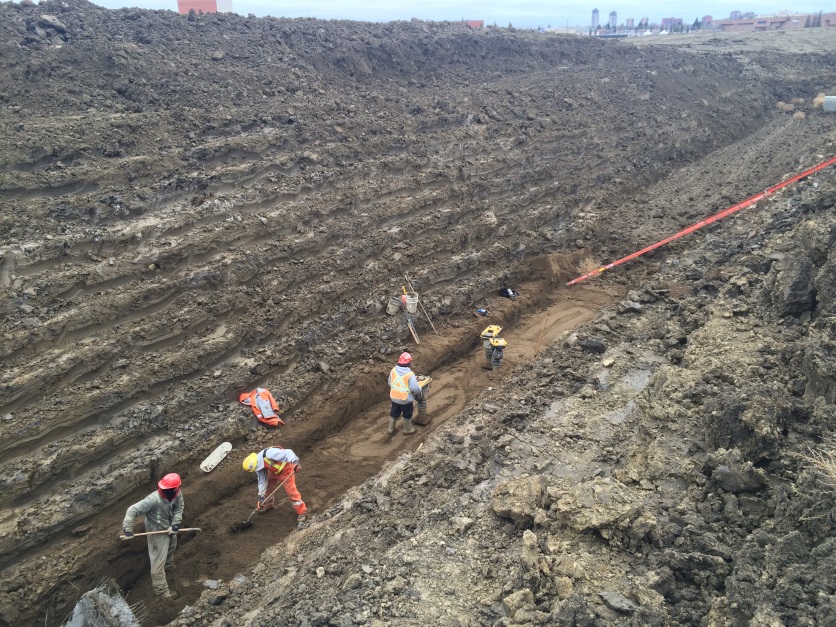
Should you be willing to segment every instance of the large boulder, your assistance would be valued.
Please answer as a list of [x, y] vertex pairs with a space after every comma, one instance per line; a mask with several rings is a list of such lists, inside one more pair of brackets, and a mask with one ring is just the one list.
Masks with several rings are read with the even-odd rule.
[[544, 476], [538, 475], [511, 479], [500, 483], [493, 489], [491, 507], [498, 516], [511, 519], [517, 524], [523, 526], [529, 526], [533, 523], [536, 512], [544, 507], [546, 500], [546, 484]]
[[625, 485], [611, 478], [595, 478], [590, 481], [576, 484], [553, 504], [552, 509], [563, 522], [577, 531], [596, 530], [605, 538], [609, 538], [612, 531], [625, 528], [640, 515], [642, 504]]

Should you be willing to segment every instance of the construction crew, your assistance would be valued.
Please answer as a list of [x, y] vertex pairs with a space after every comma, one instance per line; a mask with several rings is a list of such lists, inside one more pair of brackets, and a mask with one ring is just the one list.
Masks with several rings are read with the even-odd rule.
[[397, 364], [391, 371], [388, 378], [388, 382], [390, 389], [391, 408], [388, 429], [389, 435], [394, 433], [397, 419], [403, 416], [403, 434], [408, 435], [414, 433], [416, 429], [412, 426], [413, 406], [414, 399], [420, 402], [424, 399], [424, 394], [415, 375], [411, 370], [412, 355], [404, 351], [398, 359]]
[[179, 596], [177, 592], [169, 590], [165, 572], [173, 569], [173, 555], [177, 545], [177, 534], [181, 526], [184, 507], [184, 500], [180, 489], [182, 481], [177, 473], [171, 473], [164, 476], [158, 483], [158, 490], [128, 508], [122, 526], [125, 539], [133, 538], [133, 528], [136, 517], [140, 514], [144, 515], [145, 528], [147, 532], [168, 531], [168, 533], [147, 535], [148, 549], [151, 567], [151, 578], [154, 591], [158, 597], [173, 599]]
[[275, 498], [274, 493], [279, 485], [283, 485], [285, 491], [297, 515], [298, 524], [303, 523], [306, 518], [307, 508], [296, 486], [295, 476], [301, 469], [298, 456], [291, 450], [276, 446], [267, 448], [257, 453], [251, 453], [243, 462], [244, 470], [256, 473], [258, 482], [258, 501], [257, 508], [259, 512], [265, 512], [275, 507]]
[[239, 395], [239, 403], [250, 407], [259, 421], [269, 426], [277, 427], [286, 424], [279, 417], [279, 405], [269, 390], [264, 388], [257, 388], [251, 392], [245, 392]]

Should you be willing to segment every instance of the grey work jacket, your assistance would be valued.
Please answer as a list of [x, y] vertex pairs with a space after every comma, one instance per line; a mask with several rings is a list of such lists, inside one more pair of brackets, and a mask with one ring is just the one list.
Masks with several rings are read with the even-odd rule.
[[162, 531], [175, 524], [181, 524], [184, 507], [184, 499], [181, 491], [170, 503], [158, 491], [154, 491], [141, 501], [130, 506], [123, 521], [123, 530], [132, 532], [135, 520], [138, 515], [145, 514], [145, 531]]

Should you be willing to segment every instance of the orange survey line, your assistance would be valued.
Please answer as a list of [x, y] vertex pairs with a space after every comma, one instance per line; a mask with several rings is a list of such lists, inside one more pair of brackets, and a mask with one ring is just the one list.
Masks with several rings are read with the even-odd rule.
[[784, 188], [818, 171], [836, 163], [836, 156], [779, 183], [707, 218], [689, 226], [673, 235], [631, 254], [574, 279], [566, 283], [566, 286], [571, 286], [626, 262], [634, 259], [684, 236], [694, 232], [708, 225], [716, 222], [736, 212], [750, 206]]

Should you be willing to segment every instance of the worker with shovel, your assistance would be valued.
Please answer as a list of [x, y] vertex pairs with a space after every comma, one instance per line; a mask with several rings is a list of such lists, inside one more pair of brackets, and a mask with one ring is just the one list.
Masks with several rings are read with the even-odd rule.
[[412, 358], [411, 353], [403, 352], [398, 359], [397, 364], [390, 372], [388, 380], [390, 391], [391, 408], [388, 429], [389, 435], [394, 434], [396, 423], [399, 417], [403, 416], [403, 434], [408, 435], [416, 432], [412, 425], [413, 409], [414, 411], [413, 401], [424, 401], [424, 392], [411, 368]]
[[169, 590], [165, 572], [173, 569], [173, 555], [177, 545], [177, 534], [181, 527], [184, 505], [184, 500], [180, 489], [181, 481], [179, 474], [171, 473], [164, 476], [158, 483], [158, 490], [150, 494], [141, 501], [130, 506], [127, 511], [122, 526], [125, 540], [133, 537], [133, 528], [136, 517], [142, 513], [145, 518], [145, 527], [148, 532], [147, 538], [151, 569], [152, 586], [157, 596], [166, 599], [173, 599], [179, 596], [177, 592]]
[[243, 462], [244, 470], [256, 473], [258, 482], [258, 499], [257, 511], [265, 512], [275, 507], [275, 498], [274, 494], [282, 485], [297, 515], [297, 522], [301, 525], [306, 519], [307, 509], [295, 482], [295, 476], [301, 469], [298, 456], [291, 450], [276, 446], [267, 448], [257, 453], [251, 453]]

